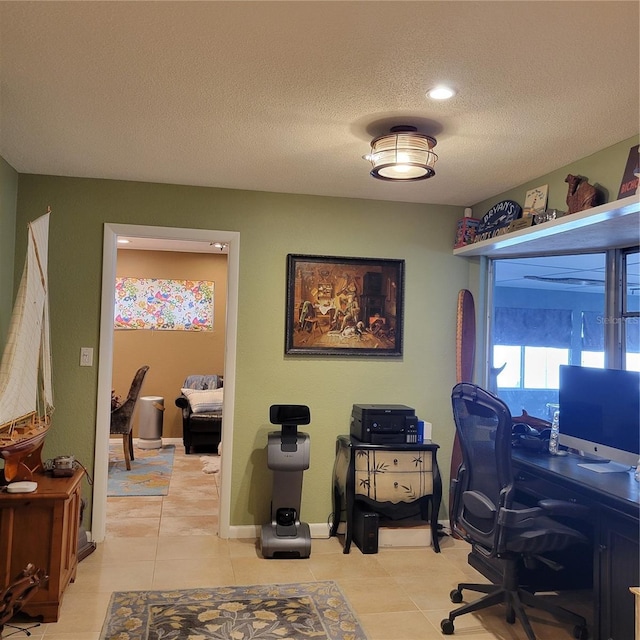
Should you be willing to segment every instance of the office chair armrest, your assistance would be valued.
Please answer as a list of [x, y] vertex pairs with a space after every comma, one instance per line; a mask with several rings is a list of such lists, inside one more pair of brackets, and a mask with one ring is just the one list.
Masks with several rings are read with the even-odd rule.
[[538, 506], [522, 509], [511, 509], [501, 508], [498, 517], [498, 523], [507, 528], [521, 528], [532, 525], [534, 520], [544, 516], [559, 516], [570, 517], [580, 519], [588, 519], [590, 511], [588, 507], [574, 503], [551, 499], [540, 500]]
[[590, 509], [586, 506], [581, 504], [554, 499], [545, 499], [538, 502], [538, 506], [542, 508], [547, 516], [564, 516], [579, 519], [588, 519], [590, 516]]
[[534, 507], [519, 509], [508, 509], [503, 507], [499, 509], [498, 524], [507, 528], [522, 528], [527, 526], [531, 526], [533, 521], [541, 516], [546, 515], [544, 511], [541, 507]]
[[479, 518], [493, 519], [496, 511], [496, 507], [490, 499], [482, 493], [478, 491], [464, 491], [462, 495], [462, 502], [465, 508], [469, 510], [473, 515]]

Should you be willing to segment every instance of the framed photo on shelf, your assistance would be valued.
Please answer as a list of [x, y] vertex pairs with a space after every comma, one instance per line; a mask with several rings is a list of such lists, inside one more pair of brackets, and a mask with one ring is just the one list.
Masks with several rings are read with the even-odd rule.
[[527, 191], [522, 216], [525, 217], [531, 217], [536, 214], [544, 212], [546, 209], [548, 194], [548, 185], [544, 185]]
[[285, 339], [285, 354], [336, 356], [402, 356], [403, 343], [404, 260], [303, 255], [289, 254], [287, 258], [287, 281]]

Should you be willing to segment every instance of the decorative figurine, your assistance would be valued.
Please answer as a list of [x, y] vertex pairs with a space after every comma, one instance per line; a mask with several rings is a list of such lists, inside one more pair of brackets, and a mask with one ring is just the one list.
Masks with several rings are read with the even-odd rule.
[[569, 185], [566, 201], [568, 207], [567, 214], [575, 213], [593, 207], [595, 203], [597, 195], [597, 189], [582, 177], [569, 174], [565, 180]]

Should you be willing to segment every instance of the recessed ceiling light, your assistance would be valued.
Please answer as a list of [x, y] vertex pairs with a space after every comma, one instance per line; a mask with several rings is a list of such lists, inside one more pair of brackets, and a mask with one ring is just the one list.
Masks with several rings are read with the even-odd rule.
[[117, 241], [118, 244], [129, 244], [130, 242], [130, 240], [123, 238], [118, 238]]
[[438, 85], [428, 90], [426, 95], [430, 98], [436, 100], [446, 100], [451, 98], [457, 93], [453, 88], [443, 85]]

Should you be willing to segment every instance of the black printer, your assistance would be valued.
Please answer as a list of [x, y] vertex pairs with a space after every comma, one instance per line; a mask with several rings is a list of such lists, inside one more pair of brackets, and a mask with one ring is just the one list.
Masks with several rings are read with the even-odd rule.
[[418, 419], [413, 408], [402, 405], [353, 404], [350, 427], [350, 435], [363, 442], [375, 444], [402, 444], [418, 442]]

